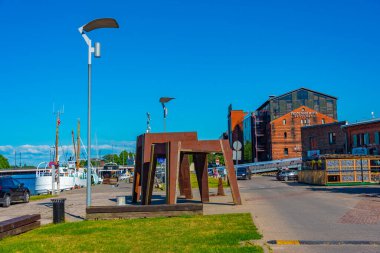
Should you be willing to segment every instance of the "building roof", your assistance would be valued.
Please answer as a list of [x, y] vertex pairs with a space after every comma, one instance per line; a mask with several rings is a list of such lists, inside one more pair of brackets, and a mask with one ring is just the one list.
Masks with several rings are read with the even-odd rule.
[[380, 123], [380, 118], [376, 118], [376, 119], [367, 120], [359, 122], [358, 122], [347, 124], [341, 127], [344, 128], [355, 126], [369, 124], [376, 123]]
[[329, 126], [336, 125], [346, 125], [347, 123], [347, 121], [339, 121], [337, 122], [329, 123], [325, 124], [321, 124], [306, 126], [301, 127], [303, 128], [313, 128]]
[[270, 98], [259, 107], [258, 107], [257, 111], [258, 110], [266, 105], [270, 100], [277, 99], [290, 94], [294, 92], [296, 92], [300, 90], [304, 90], [319, 94], [332, 98], [336, 100], [337, 100], [337, 97], [332, 96], [327, 94], [312, 90], [307, 88], [302, 87], [297, 89], [296, 89], [281, 95], [277, 96], [270, 96]]

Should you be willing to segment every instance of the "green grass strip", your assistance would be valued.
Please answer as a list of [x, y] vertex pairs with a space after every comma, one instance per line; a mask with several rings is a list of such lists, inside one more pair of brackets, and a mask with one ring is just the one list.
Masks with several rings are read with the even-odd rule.
[[45, 195], [38, 195], [30, 196], [30, 201], [36, 201], [44, 199], [53, 198], [58, 196], [56, 195], [47, 194]]
[[368, 182], [351, 182], [349, 183], [327, 183], [326, 186], [348, 186], [363, 185], [375, 185], [380, 183]]
[[226, 214], [224, 215], [196, 216], [185, 216], [181, 217], [100, 221], [88, 221], [60, 224], [56, 225], [51, 224], [18, 236], [5, 238], [0, 243], [0, 252], [107, 252], [264, 252], [260, 246], [238, 244], [243, 241], [260, 239], [261, 237], [252, 221], [251, 214]]
[[[218, 178], [208, 177], [209, 188], [216, 188], [218, 187], [218, 183], [219, 179]], [[195, 173], [191, 173], [190, 176], [191, 180], [191, 184], [192, 188], [198, 188], [198, 184], [197, 180], [196, 175]], [[223, 187], [229, 187], [226, 181], [223, 180]]]

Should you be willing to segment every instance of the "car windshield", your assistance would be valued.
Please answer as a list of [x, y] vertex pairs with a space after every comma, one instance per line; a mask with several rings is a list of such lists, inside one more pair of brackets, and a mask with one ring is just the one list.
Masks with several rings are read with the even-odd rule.
[[298, 172], [294, 171], [285, 171], [281, 172], [281, 174], [295, 174]]
[[238, 168], [238, 172], [241, 173], [245, 173], [246, 172], [246, 168]]

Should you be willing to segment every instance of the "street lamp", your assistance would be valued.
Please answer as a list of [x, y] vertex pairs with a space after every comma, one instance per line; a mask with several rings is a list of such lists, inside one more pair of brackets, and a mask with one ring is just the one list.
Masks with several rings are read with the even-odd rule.
[[176, 98], [165, 97], [161, 97], [159, 101], [162, 104], [164, 116], [164, 132], [166, 132], [166, 123], [167, 109], [165, 105], [165, 103], [166, 103]]
[[100, 19], [96, 19], [82, 26], [78, 29], [85, 41], [88, 46], [88, 121], [87, 144], [87, 190], [86, 201], [87, 207], [91, 207], [91, 154], [91, 95], [91, 65], [92, 53], [94, 53], [94, 56], [98, 58], [100, 57], [100, 43], [96, 42], [93, 48], [92, 42], [85, 33], [96, 29], [103, 28], [120, 28], [116, 20], [111, 18], [102, 18]]

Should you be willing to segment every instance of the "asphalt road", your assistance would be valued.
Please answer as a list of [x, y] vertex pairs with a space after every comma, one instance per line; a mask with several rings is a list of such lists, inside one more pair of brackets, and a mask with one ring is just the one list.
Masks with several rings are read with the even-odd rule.
[[[275, 252], [380, 252], [380, 185], [368, 186], [335, 187], [313, 186], [291, 182], [279, 182], [273, 177], [259, 176], [246, 181], [238, 181], [243, 198], [245, 209], [251, 212], [256, 224], [263, 233], [265, 241], [278, 240], [284, 240], [284, 243], [297, 244], [300, 240], [309, 243], [321, 243], [317, 245], [270, 245]], [[378, 242], [378, 245], [362, 245], [369, 241]], [[322, 242], [341, 244], [339, 245], [326, 245]], [[358, 245], [352, 245], [348, 243], [358, 243]]]

